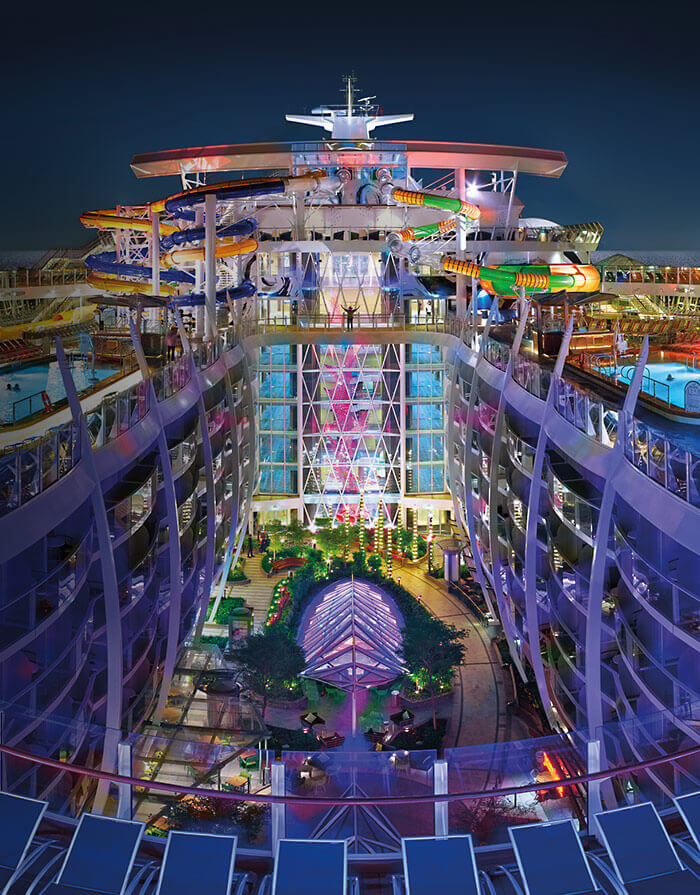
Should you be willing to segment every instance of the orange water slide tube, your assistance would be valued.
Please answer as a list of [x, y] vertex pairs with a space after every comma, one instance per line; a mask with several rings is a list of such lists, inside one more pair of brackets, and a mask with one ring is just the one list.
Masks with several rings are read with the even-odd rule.
[[[135, 218], [118, 215], [115, 210], [87, 212], [80, 216], [81, 223], [87, 228], [110, 229], [126, 229], [151, 232], [153, 223], [147, 218]], [[179, 229], [175, 226], [161, 222], [159, 228], [161, 236], [172, 234]]]
[[[206, 256], [205, 247], [195, 248], [175, 249], [161, 256], [161, 262], [166, 268], [205, 260]], [[257, 251], [258, 241], [252, 238], [247, 238], [240, 241], [224, 240], [217, 242], [216, 249], [216, 258], [232, 257]]]

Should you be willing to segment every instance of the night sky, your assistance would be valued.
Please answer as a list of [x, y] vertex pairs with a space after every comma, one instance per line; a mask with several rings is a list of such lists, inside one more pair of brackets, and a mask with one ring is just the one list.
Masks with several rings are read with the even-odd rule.
[[90, 236], [77, 221], [81, 211], [139, 202], [177, 191], [177, 178], [137, 181], [128, 165], [134, 152], [218, 143], [318, 137], [322, 131], [284, 123], [284, 112], [306, 112], [315, 104], [340, 102], [340, 75], [353, 70], [362, 95], [375, 94], [386, 113], [414, 112], [415, 122], [377, 131], [379, 137], [502, 143], [564, 150], [570, 165], [560, 181], [521, 177], [518, 190], [527, 214], [565, 223], [600, 220], [607, 230], [600, 248], [691, 249], [700, 247], [700, 176], [698, 172], [700, 59], [695, 25], [675, 2], [656, 5], [653, 15], [644, 4], [444, 3], [412, 13], [412, 3], [288, 3], [277, 12], [275, 3], [227, 2], [222, 13], [208, 3], [56, 4], [50, 12], [25, 1], [4, 12], [1, 249], [30, 249], [83, 244]]

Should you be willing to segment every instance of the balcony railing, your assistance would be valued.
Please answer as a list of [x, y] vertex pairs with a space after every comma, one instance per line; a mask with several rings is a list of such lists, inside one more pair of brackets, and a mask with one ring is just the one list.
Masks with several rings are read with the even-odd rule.
[[626, 428], [624, 435], [624, 454], [633, 465], [666, 489], [696, 507], [700, 507], [700, 452], [694, 452], [670, 440], [666, 434], [635, 418]]
[[64, 270], [46, 270], [20, 269], [9, 271], [0, 271], [0, 289], [9, 289], [27, 287], [52, 286], [63, 286], [86, 283], [87, 277], [87, 268], [83, 267]]
[[700, 267], [680, 266], [649, 266], [602, 268], [602, 279], [603, 283], [628, 283], [651, 284], [687, 285], [700, 285]]

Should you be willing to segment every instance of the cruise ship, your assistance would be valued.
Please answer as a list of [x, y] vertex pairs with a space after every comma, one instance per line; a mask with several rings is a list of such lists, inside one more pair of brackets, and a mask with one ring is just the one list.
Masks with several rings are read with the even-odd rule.
[[[0, 813], [33, 804], [40, 813], [3, 891], [128, 891], [155, 893], [178, 849], [207, 864], [179, 834], [236, 835], [221, 893], [311, 892], [300, 868], [316, 866], [325, 891], [377, 892], [555, 892], [536, 880], [548, 860], [559, 883], [580, 871], [584, 883], [559, 893], [653, 891], [700, 891], [700, 367], [700, 268], [692, 255], [606, 250], [603, 224], [530, 217], [517, 192], [523, 178], [566, 176], [567, 158], [561, 150], [397, 138], [413, 114], [385, 114], [372, 97], [360, 99], [350, 78], [343, 103], [285, 117], [310, 129], [307, 141], [216, 145], [136, 153], [130, 169], [152, 186], [152, 202], [84, 212], [90, 242], [80, 249], [0, 257]], [[276, 624], [289, 598], [283, 575], [345, 530], [344, 546], [314, 586], [326, 588], [295, 621], [315, 689], [352, 693], [352, 728], [297, 747], [264, 712], [236, 675], [236, 648]], [[451, 725], [442, 746], [413, 735], [415, 705], [389, 683], [403, 674], [404, 590], [433, 613], [472, 628], [467, 645], [484, 640], [484, 675], [493, 673], [495, 737], [464, 743]], [[126, 838], [139, 821], [121, 888], [103, 889], [73, 873], [71, 858], [102, 835]], [[222, 618], [220, 611], [272, 533], [271, 569], [248, 587], [269, 590], [264, 605]], [[358, 746], [361, 688], [405, 709]], [[380, 575], [337, 577], [336, 565], [370, 542], [384, 564]], [[651, 870], [621, 854], [625, 841], [647, 842]], [[285, 532], [303, 531], [304, 549], [285, 550]], [[460, 713], [470, 714], [469, 689], [462, 680]], [[436, 612], [425, 587], [450, 607]]]

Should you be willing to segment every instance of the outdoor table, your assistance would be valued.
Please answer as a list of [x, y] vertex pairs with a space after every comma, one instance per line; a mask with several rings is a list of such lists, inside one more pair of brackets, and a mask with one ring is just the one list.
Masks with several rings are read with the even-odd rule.
[[223, 784], [223, 788], [232, 791], [243, 792], [245, 791], [250, 792], [250, 774], [237, 774], [226, 779]]
[[246, 749], [239, 757], [239, 767], [246, 769], [257, 769], [259, 765], [259, 752], [254, 749]]

